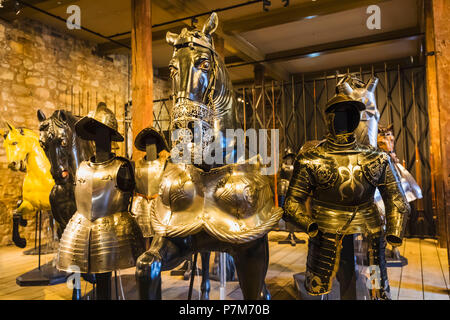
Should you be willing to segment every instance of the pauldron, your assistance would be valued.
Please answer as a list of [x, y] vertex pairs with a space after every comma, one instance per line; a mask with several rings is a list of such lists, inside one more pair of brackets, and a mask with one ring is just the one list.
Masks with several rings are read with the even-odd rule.
[[371, 148], [369, 152], [364, 153], [358, 157], [358, 162], [362, 168], [365, 177], [369, 182], [371, 184], [375, 187], [377, 187], [382, 176], [385, 170], [385, 168], [388, 162], [389, 157], [386, 153], [377, 151]]
[[336, 182], [338, 178], [338, 173], [336, 160], [326, 156], [320, 153], [315, 149], [310, 149], [310, 150], [301, 154], [301, 158], [298, 160], [307, 168], [309, 179], [310, 184], [319, 189], [327, 189], [333, 186]]

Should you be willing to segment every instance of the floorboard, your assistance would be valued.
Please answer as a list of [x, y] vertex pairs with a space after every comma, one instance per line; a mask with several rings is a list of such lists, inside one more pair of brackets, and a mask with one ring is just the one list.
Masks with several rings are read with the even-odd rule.
[[[406, 239], [400, 249], [401, 254], [408, 259], [408, 265], [402, 268], [396, 267], [388, 268], [388, 272], [391, 289], [392, 299], [401, 299], [436, 300], [449, 299], [449, 282], [447, 249], [438, 248], [436, 240]], [[64, 284], [45, 287], [19, 287], [16, 283], [16, 277], [36, 267], [37, 263], [37, 256], [22, 255], [23, 250], [15, 247], [1, 247], [0, 252], [0, 300], [66, 300], [71, 299], [72, 291]], [[287, 244], [278, 244], [278, 241], [286, 238], [287, 232], [270, 232], [269, 237], [269, 268], [266, 278], [266, 283], [274, 300], [295, 300], [297, 295], [293, 281], [293, 275], [300, 272], [304, 272], [306, 268], [307, 244], [298, 244], [294, 246]], [[162, 273], [162, 291], [163, 299], [187, 299], [189, 281], [183, 280], [181, 276], [170, 276], [169, 270]], [[134, 267], [120, 271], [120, 279], [122, 283], [123, 292], [119, 290], [119, 299], [133, 300], [138, 298], [136, 290], [134, 275]], [[239, 287], [239, 282], [226, 282], [226, 300], [242, 299], [242, 293]], [[200, 295], [201, 275], [195, 277], [193, 292], [193, 299], [199, 299]], [[211, 281], [210, 299], [219, 299], [219, 282]], [[92, 291], [92, 285], [82, 280], [82, 294]], [[54, 255], [45, 255], [42, 259], [43, 263], [50, 261]], [[303, 234], [296, 234], [298, 238], [307, 240], [307, 236]], [[113, 298], [116, 297], [115, 284], [113, 280]], [[214, 254], [211, 254], [210, 267], [214, 262]]]

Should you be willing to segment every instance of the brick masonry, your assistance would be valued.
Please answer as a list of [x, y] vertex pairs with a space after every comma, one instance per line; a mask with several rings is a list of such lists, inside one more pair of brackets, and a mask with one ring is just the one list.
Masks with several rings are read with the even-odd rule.
[[[38, 130], [37, 110], [41, 108], [48, 117], [57, 109], [64, 109], [83, 115], [94, 109], [98, 102], [103, 101], [116, 113], [121, 134], [124, 130], [124, 105], [131, 96], [129, 82], [129, 55], [112, 55], [107, 58], [97, 56], [93, 53], [95, 48], [93, 44], [73, 38], [35, 21], [23, 20], [10, 24], [0, 20], [0, 118], [0, 126], [5, 127], [4, 120], [10, 121], [15, 126]], [[4, 148], [0, 145], [0, 246], [11, 245], [12, 213], [21, 194], [21, 188], [24, 174], [9, 171]], [[169, 94], [169, 86], [167, 82], [155, 77], [154, 92], [154, 99], [166, 98]], [[34, 243], [34, 217], [30, 216], [28, 227], [20, 229], [30, 244]], [[124, 148], [121, 144], [118, 154], [124, 155]]]

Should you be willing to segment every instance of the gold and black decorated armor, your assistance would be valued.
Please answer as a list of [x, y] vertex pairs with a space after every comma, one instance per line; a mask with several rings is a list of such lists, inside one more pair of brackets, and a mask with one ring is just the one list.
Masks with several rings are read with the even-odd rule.
[[258, 158], [257, 163], [251, 163], [256, 159], [251, 159], [241, 164], [230, 164], [218, 168], [214, 168], [207, 172], [190, 164], [168, 162], [161, 184], [159, 196], [152, 208], [152, 226], [157, 234], [169, 237], [183, 237], [197, 233], [203, 230], [222, 241], [233, 243], [244, 243], [262, 237], [277, 224], [284, 210], [275, 207], [272, 192], [268, 178], [260, 172], [261, 166]]
[[159, 186], [161, 181], [165, 165], [165, 160], [161, 159], [157, 159], [152, 161], [147, 161], [145, 157], [135, 163], [135, 169], [136, 187], [133, 199], [132, 207], [131, 211], [142, 231], [144, 237], [152, 237], [154, 233], [151, 226], [150, 208], [158, 195]]
[[[373, 263], [384, 264], [384, 256], [379, 256], [381, 240], [376, 240], [382, 237], [382, 221], [374, 200], [375, 188], [379, 189], [386, 207], [386, 240], [394, 245], [401, 245], [403, 235], [403, 220], [410, 209], [400, 186], [400, 181], [388, 155], [381, 150], [357, 144], [353, 133], [359, 122], [359, 112], [363, 109], [364, 105], [341, 93], [328, 103], [326, 113], [329, 132], [325, 139], [316, 146], [302, 149], [296, 157], [293, 174], [286, 199], [284, 219], [295, 224], [310, 235], [305, 286], [310, 295], [321, 295], [330, 292], [332, 282], [338, 269], [344, 235], [363, 233], [375, 240], [369, 242], [377, 247], [369, 248]], [[312, 197], [311, 212], [307, 212], [306, 201], [309, 196]], [[386, 298], [388, 293], [382, 288], [376, 296]], [[338, 124], [338, 117], [345, 120]], [[381, 283], [388, 288], [387, 281]]]
[[57, 269], [70, 272], [77, 271], [84, 273], [103, 273], [134, 266], [137, 258], [144, 250], [144, 244], [142, 234], [136, 222], [129, 212], [131, 191], [123, 191], [117, 187], [117, 175], [122, 166], [131, 166], [127, 159], [113, 156], [110, 160], [100, 163], [85, 161], [80, 164], [76, 175], [75, 198], [77, 206], [77, 211], [69, 222], [60, 241], [57, 261]]

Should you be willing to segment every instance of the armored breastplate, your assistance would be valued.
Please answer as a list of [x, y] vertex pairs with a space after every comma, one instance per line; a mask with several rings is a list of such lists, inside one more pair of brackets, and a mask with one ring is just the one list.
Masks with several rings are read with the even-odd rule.
[[171, 237], [188, 235], [204, 230], [219, 240], [236, 243], [240, 243], [252, 240], [262, 236], [266, 233], [278, 222], [282, 214], [282, 209], [273, 207], [273, 194], [266, 176], [261, 175], [259, 163], [253, 164], [247, 162], [243, 164], [232, 164], [206, 172], [192, 165], [168, 163], [160, 187], [160, 196], [156, 199], [152, 214], [152, 225], [156, 233]]
[[311, 163], [310, 167], [316, 188], [313, 195], [315, 199], [325, 202], [354, 206], [364, 203], [373, 198], [375, 189], [384, 170], [386, 164], [378, 157], [369, 157], [363, 153], [357, 152], [349, 152], [347, 153], [326, 153], [323, 159]]
[[114, 158], [102, 163], [94, 163], [89, 161], [85, 161], [81, 163], [77, 171], [76, 185], [75, 190], [75, 198], [77, 206], [77, 211], [88, 219], [92, 221], [102, 217], [108, 216], [117, 212], [123, 212], [128, 210], [131, 193], [121, 191], [117, 186], [116, 178], [120, 167], [124, 164], [124, 160]]
[[136, 164], [135, 170], [136, 186], [136, 192], [150, 197], [157, 194], [159, 189], [159, 185], [161, 180], [164, 168], [164, 163], [159, 160], [149, 161], [144, 160], [146, 159], [140, 159]]

